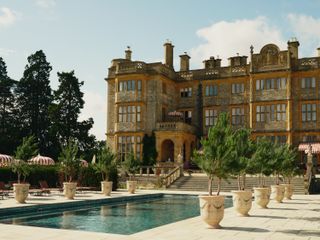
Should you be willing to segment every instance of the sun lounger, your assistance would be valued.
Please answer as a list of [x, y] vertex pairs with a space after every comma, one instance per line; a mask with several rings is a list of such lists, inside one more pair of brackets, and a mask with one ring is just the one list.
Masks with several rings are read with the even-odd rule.
[[5, 198], [3, 197], [8, 197], [9, 195], [9, 191], [6, 187], [4, 182], [0, 181], [0, 196], [3, 200]]
[[49, 187], [46, 181], [44, 180], [40, 181], [39, 182], [40, 187], [43, 192], [43, 193], [50, 194], [51, 192]]
[[44, 192], [40, 189], [29, 189], [29, 194], [36, 196], [42, 196]]

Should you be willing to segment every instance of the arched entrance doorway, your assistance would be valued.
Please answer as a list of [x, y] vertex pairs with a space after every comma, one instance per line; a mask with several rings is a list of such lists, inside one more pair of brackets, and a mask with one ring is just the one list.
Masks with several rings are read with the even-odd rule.
[[174, 162], [174, 144], [172, 140], [166, 139], [168, 140], [164, 140], [161, 147], [161, 160], [162, 162], [166, 162], [170, 160], [172, 162]]

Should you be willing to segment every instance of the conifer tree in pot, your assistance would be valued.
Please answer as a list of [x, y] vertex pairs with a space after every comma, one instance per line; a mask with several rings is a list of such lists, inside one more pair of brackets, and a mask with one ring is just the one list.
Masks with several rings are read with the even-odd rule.
[[264, 176], [269, 176], [272, 172], [271, 165], [271, 161], [273, 157], [274, 153], [273, 145], [268, 139], [264, 137], [256, 142], [256, 150], [252, 158], [249, 162], [249, 168], [253, 169], [254, 173], [258, 174], [259, 178], [259, 187], [254, 187], [254, 193], [255, 203], [262, 208], [266, 208], [270, 200], [270, 188], [265, 186], [265, 181]]
[[80, 166], [80, 158], [77, 157], [78, 151], [78, 147], [76, 142], [71, 139], [70, 138], [66, 146], [62, 147], [62, 150], [59, 157], [60, 165], [60, 170], [64, 173], [66, 182], [63, 183], [63, 188], [64, 194], [67, 199], [74, 199], [75, 193], [76, 195], [77, 180], [77, 176], [79, 172]]
[[252, 156], [254, 151], [254, 145], [250, 138], [250, 131], [244, 128], [240, 128], [233, 133], [233, 137], [231, 139], [230, 137], [232, 149], [232, 159], [230, 168], [232, 175], [237, 175], [238, 187], [238, 191], [232, 191], [233, 195], [233, 205], [235, 209], [239, 214], [241, 216], [249, 216], [248, 212], [249, 212], [252, 206], [252, 190], [246, 190], [246, 175], [248, 171], [248, 163]]
[[[35, 137], [33, 136], [29, 136], [31, 137], [27, 137], [23, 138], [23, 141], [21, 145], [17, 147], [17, 149], [15, 153], [15, 159], [11, 167], [12, 167], [12, 171], [17, 174], [18, 180], [17, 178], [17, 183], [13, 184], [14, 191], [15, 195], [15, 198], [18, 203], [25, 203], [26, 198], [27, 200], [30, 184], [25, 182], [27, 176], [29, 175], [30, 171], [30, 167], [27, 162], [30, 159], [34, 156], [38, 154], [38, 148], [36, 143], [35, 142]], [[21, 177], [23, 177], [23, 179], [21, 182]]]
[[137, 181], [134, 180], [135, 174], [139, 171], [141, 163], [140, 160], [135, 157], [133, 152], [130, 152], [126, 157], [124, 161], [121, 165], [122, 169], [129, 175], [129, 180], [127, 180], [127, 189], [129, 193], [134, 194], [136, 189]]
[[291, 200], [294, 191], [293, 184], [291, 184], [291, 179], [296, 175], [298, 175], [299, 171], [296, 160], [297, 156], [297, 150], [292, 148], [288, 145], [287, 144], [284, 153], [283, 151], [284, 157], [284, 159], [282, 163], [281, 175], [286, 183], [281, 185], [285, 186], [285, 190], [284, 197], [289, 200]]
[[98, 152], [97, 157], [97, 163], [93, 165], [93, 166], [97, 173], [101, 174], [102, 179], [101, 184], [101, 189], [102, 193], [106, 196], [110, 196], [112, 190], [112, 186], [113, 182], [109, 181], [110, 173], [116, 166], [115, 161], [115, 156], [109, 148], [105, 147]]
[[[218, 118], [216, 125], [210, 128], [209, 130], [207, 139], [203, 138], [201, 140], [202, 148], [202, 152], [195, 151], [193, 160], [197, 165], [201, 169], [208, 175], [208, 195], [199, 196], [200, 210], [201, 216], [204, 221], [213, 228], [220, 228], [220, 222], [223, 218], [224, 214], [224, 196], [220, 196], [221, 180], [227, 178], [230, 172], [231, 150], [230, 142], [229, 138], [232, 137], [232, 132], [227, 113], [221, 113]], [[212, 182], [214, 177], [218, 178], [218, 186], [216, 195], [212, 195]]]

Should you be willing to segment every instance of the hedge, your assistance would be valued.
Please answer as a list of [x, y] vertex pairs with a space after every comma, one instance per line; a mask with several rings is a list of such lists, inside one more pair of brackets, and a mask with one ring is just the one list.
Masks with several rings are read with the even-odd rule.
[[[48, 166], [32, 165], [30, 175], [25, 180], [30, 183], [31, 187], [39, 187], [39, 181], [46, 180], [49, 186], [54, 188], [57, 187], [61, 187], [64, 178], [63, 174], [59, 171], [59, 167], [56, 165], [52, 166]], [[87, 168], [82, 168], [79, 177], [79, 181], [81, 185], [85, 187], [87, 186], [100, 188], [101, 177], [99, 173], [98, 175], [90, 164]], [[4, 168], [0, 168], [0, 181], [7, 183], [12, 182], [17, 182], [17, 175], [12, 172], [11, 168], [7, 167], [2, 167]], [[111, 172], [110, 181], [113, 181], [113, 190], [116, 190], [118, 185], [118, 173], [116, 168]]]
[[[91, 164], [86, 168], [82, 168], [82, 169], [80, 173], [80, 181], [82, 186], [87, 186], [100, 188], [101, 184], [100, 183], [102, 180], [101, 174], [95, 172]], [[116, 168], [114, 168], [110, 174], [110, 178], [109, 181], [113, 181], [113, 190], [115, 191], [118, 187], [118, 172]]]

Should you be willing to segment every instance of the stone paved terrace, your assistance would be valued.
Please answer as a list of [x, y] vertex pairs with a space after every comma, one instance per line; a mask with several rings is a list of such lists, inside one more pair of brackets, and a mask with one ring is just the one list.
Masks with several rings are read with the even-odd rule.
[[[184, 239], [196, 240], [215, 239], [228, 240], [255, 240], [274, 239], [285, 240], [290, 239], [313, 240], [320, 239], [320, 195], [295, 195], [292, 200], [279, 204], [272, 201], [269, 205], [269, 209], [258, 209], [254, 204], [252, 210], [250, 211], [251, 217], [238, 217], [232, 208], [226, 209], [224, 218], [221, 224], [223, 228], [218, 230], [208, 228], [201, 220], [200, 217], [196, 217], [130, 235], [123, 235], [78, 231], [53, 229], [14, 225], [0, 224], [0, 240], [51, 240], [55, 239], [64, 240], [82, 240], [86, 239], [94, 240], [125, 239], [129, 240], [152, 239], [158, 240], [162, 239], [167, 240]], [[47, 196], [30, 198], [26, 205], [36, 204], [45, 204], [59, 202], [67, 202], [72, 200], [65, 200], [60, 194], [54, 194]], [[77, 195], [76, 200], [98, 199], [103, 198], [101, 194], [94, 192], [90, 192]], [[6, 200], [0, 200], [0, 208], [15, 207], [20, 207], [25, 205], [17, 204], [11, 198]], [[145, 194], [166, 191], [158, 191], [138, 190], [136, 194]], [[113, 197], [128, 195], [123, 191], [118, 191], [112, 193]], [[187, 192], [190, 194], [201, 193], [199, 192]]]

